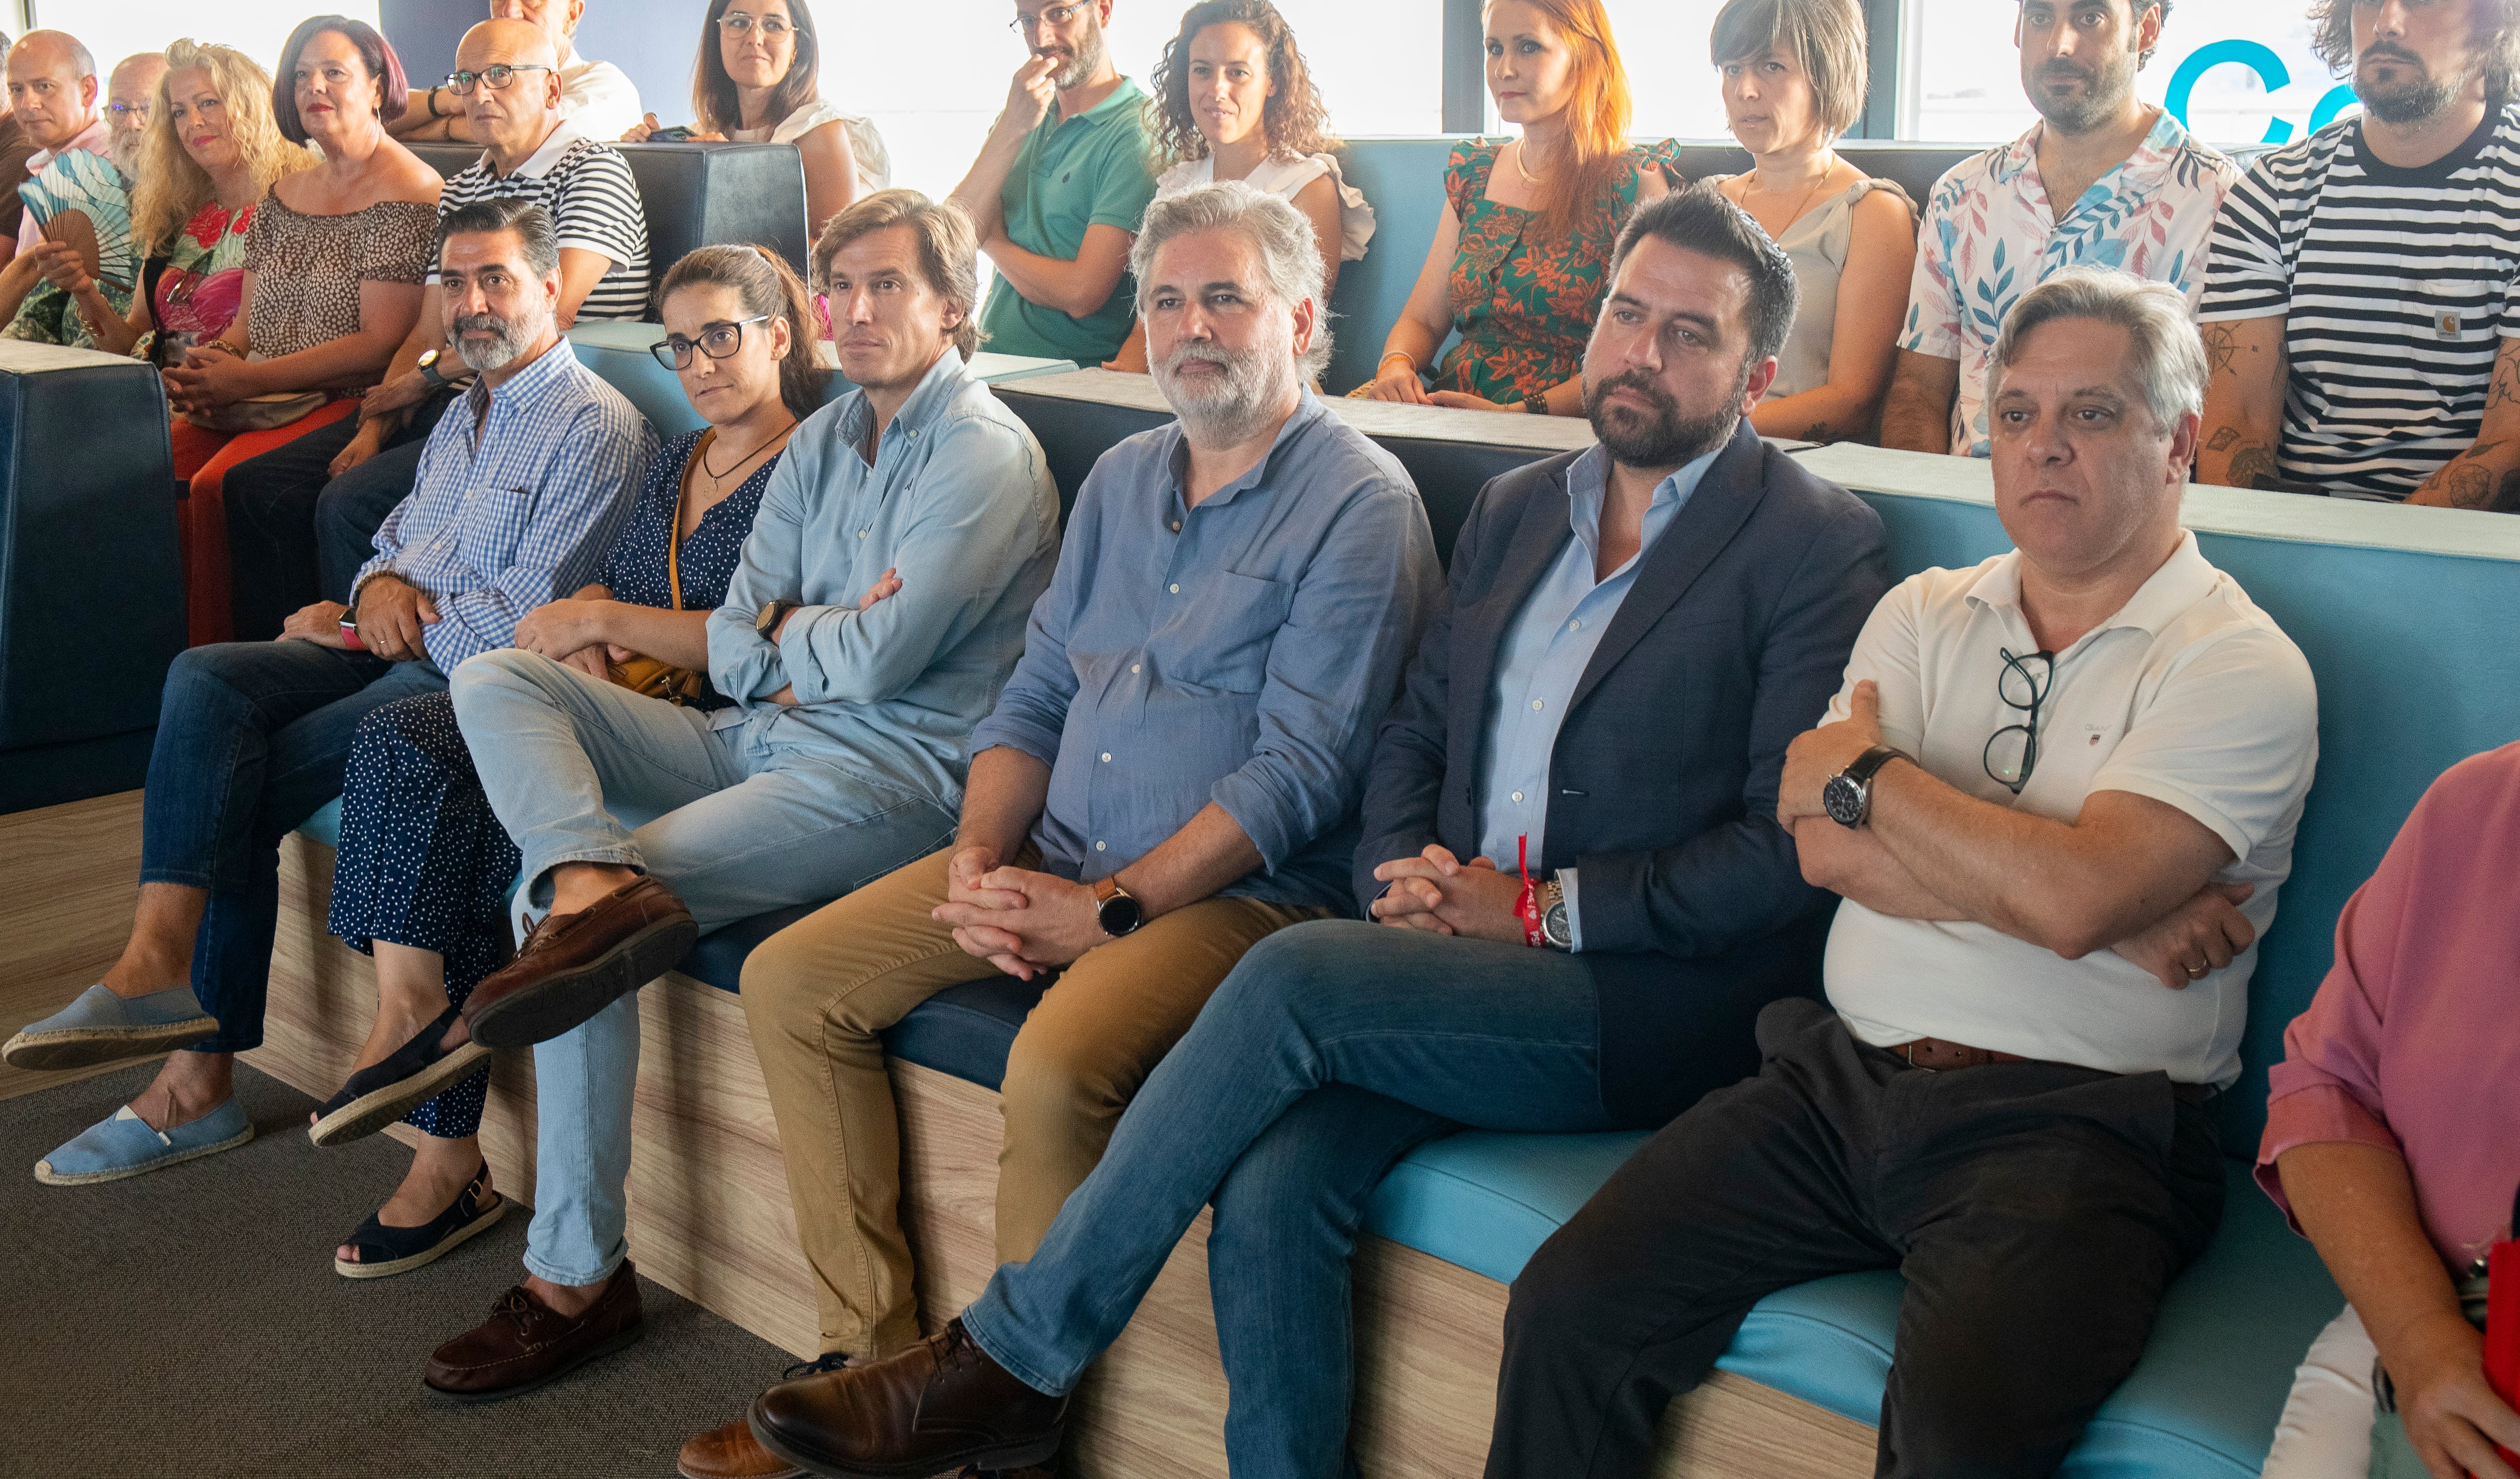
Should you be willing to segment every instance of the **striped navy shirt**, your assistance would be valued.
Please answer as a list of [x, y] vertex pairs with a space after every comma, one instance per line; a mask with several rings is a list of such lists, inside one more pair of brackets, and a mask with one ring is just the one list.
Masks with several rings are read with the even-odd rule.
[[2200, 318], [2205, 324], [2282, 316], [2289, 373], [2277, 463], [2282, 479], [2401, 500], [2476, 440], [2500, 341], [2520, 330], [2520, 104], [2499, 104], [2460, 147], [2431, 164], [2411, 169], [2389, 166], [2366, 151], [2360, 118], [2341, 121], [2258, 160], [2229, 194], [2216, 224]]
[[488, 200], [521, 197], [540, 202], [554, 218], [558, 247], [595, 251], [612, 263], [579, 306], [576, 321], [647, 319], [651, 270], [647, 225], [635, 179], [620, 152], [580, 135], [573, 124], [562, 119], [535, 154], [505, 178], [495, 175], [487, 156], [446, 181], [437, 204], [440, 218], [462, 206]]

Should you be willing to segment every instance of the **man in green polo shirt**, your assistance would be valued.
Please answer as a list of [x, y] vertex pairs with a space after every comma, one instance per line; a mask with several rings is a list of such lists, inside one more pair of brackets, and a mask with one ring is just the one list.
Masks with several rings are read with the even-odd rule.
[[1125, 264], [1154, 188], [1143, 113], [1148, 95], [1132, 80], [1117, 74], [1102, 34], [1114, 0], [1014, 0], [1016, 29], [1032, 54], [1014, 76], [1008, 100], [974, 164], [952, 195], [972, 216], [997, 275], [980, 319], [990, 348], [998, 352], [1066, 359], [1091, 368], [1112, 358], [1128, 336], [1135, 309]]

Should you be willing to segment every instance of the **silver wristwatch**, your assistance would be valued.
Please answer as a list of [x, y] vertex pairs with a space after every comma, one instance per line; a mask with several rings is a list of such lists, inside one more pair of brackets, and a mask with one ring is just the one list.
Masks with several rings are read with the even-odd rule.
[[1550, 880], [1539, 888], [1537, 901], [1542, 908], [1541, 930], [1547, 947], [1561, 951], [1572, 951], [1573, 945], [1570, 918], [1564, 898], [1564, 888], [1558, 877], [1553, 874]]

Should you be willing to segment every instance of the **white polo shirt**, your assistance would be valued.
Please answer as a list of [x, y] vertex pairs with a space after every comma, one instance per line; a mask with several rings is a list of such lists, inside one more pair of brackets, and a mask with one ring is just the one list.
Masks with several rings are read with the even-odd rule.
[[[2314, 675], [2296, 646], [2230, 577], [2209, 564], [2191, 533], [2116, 615], [2055, 655], [2033, 776], [2017, 797], [1985, 770], [1985, 745], [1998, 730], [2025, 719], [1999, 695], [2004, 649], [2023, 656], [2039, 649], [2020, 607], [2018, 552], [1961, 570], [1930, 569], [1905, 580], [1878, 605], [1858, 641], [1829, 719], [1844, 719], [1853, 685], [1868, 677], [1879, 683], [1884, 741], [1917, 758], [1932, 775], [1976, 798], [2070, 824], [2093, 790], [2118, 790], [2153, 798], [2195, 818], [2229, 845], [2235, 858], [2214, 877], [2257, 888], [2241, 909], [2262, 935], [2272, 922], [2318, 750]], [[2225, 1085], [2236, 1078], [2254, 948], [2182, 990], [2172, 991], [2136, 964], [2104, 949], [2074, 962], [1978, 923], [1922, 921], [1884, 916], [1849, 900], [1838, 910], [1824, 960], [1828, 998], [1856, 1037], [1883, 1048], [1925, 1037], [2120, 1073], [2162, 1071], [2178, 1082]]]

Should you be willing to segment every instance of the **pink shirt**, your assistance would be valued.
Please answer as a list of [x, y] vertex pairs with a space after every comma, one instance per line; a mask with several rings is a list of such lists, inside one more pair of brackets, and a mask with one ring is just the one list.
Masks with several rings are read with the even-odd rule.
[[[101, 113], [96, 122], [76, 136], [61, 151], [37, 151], [27, 159], [27, 178], [31, 178], [60, 154], [71, 151], [84, 151], [100, 155], [111, 155], [111, 126]], [[18, 236], [18, 250], [29, 250], [43, 237], [41, 228], [30, 213], [22, 216]]]
[[2361, 1143], [2399, 1152], [2408, 1163], [2425, 1230], [2452, 1270], [2463, 1270], [2505, 1235], [2520, 1165], [2514, 1111], [2520, 1089], [2520, 743], [2468, 758], [2449, 770], [2426, 791], [2372, 876], [2346, 905], [2338, 921], [2336, 962], [2309, 1008], [2286, 1028], [2286, 1059], [2272, 1068], [2269, 1116], [2256, 1170], [2258, 1182], [2291, 1215], [2273, 1167], [2277, 1155], [2297, 1144], [2327, 1142]]

